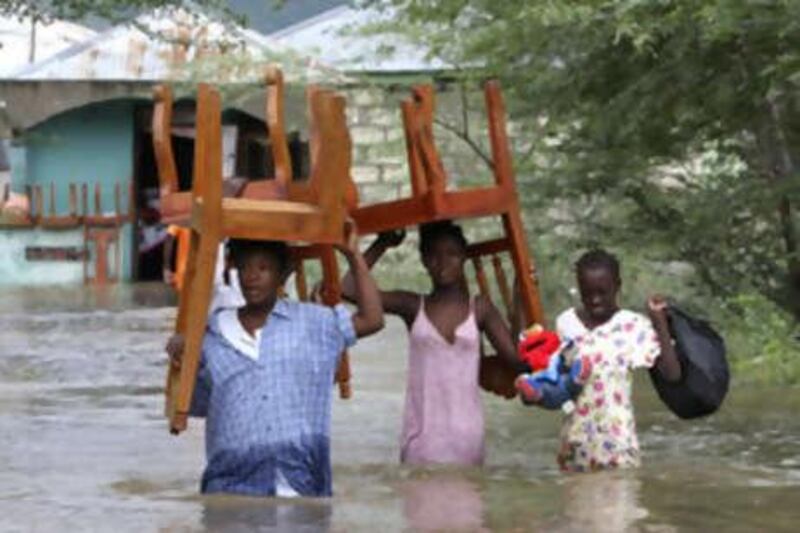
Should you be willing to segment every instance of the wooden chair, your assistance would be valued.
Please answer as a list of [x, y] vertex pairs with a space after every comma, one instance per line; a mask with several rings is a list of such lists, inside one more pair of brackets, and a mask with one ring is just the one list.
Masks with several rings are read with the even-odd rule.
[[[468, 250], [468, 257], [473, 264], [480, 292], [489, 298], [492, 294], [483, 261], [487, 257], [491, 262], [499, 293], [510, 320], [516, 313], [512, 290], [502, 265], [501, 254], [508, 254], [519, 284], [524, 323], [544, 323], [545, 319], [533, 275], [533, 263], [526, 244], [506, 129], [504, 104], [498, 81], [488, 81], [484, 87], [494, 181], [494, 185], [450, 191], [447, 186], [447, 176], [436, 147], [433, 134], [433, 121], [435, 102], [433, 87], [429, 85], [414, 86], [411, 98], [406, 100], [401, 105], [412, 189], [411, 197], [360, 207], [354, 210], [353, 215], [362, 233], [374, 233], [446, 219], [460, 219], [498, 216], [502, 219], [503, 235], [499, 238], [471, 245]], [[480, 380], [483, 388], [511, 398], [516, 394], [513, 387], [514, 371], [507, 368], [495, 357], [483, 357]]]
[[311, 96], [310, 113], [316, 136], [317, 160], [322, 163], [315, 166], [312, 177], [319, 185], [318, 202], [310, 203], [281, 199], [222, 198], [222, 174], [221, 104], [219, 93], [206, 83], [198, 86], [195, 154], [190, 225], [192, 233], [186, 277], [186, 289], [180, 298], [175, 330], [186, 338], [181, 368], [170, 366], [167, 390], [167, 412], [171, 432], [176, 433], [185, 429], [197, 372], [210, 299], [218, 245], [225, 237], [327, 244], [343, 242], [345, 213], [343, 202], [345, 183], [349, 175], [350, 141], [345, 120], [344, 99], [326, 91], [318, 91]]
[[[314, 116], [310, 117], [311, 175], [308, 180], [294, 180], [284, 120], [284, 82], [281, 70], [270, 66], [265, 69], [264, 80], [266, 89], [265, 114], [275, 172], [273, 179], [248, 182], [240, 196], [255, 200], [273, 200], [278, 199], [317, 204], [320, 200], [321, 185], [318, 176], [322, 175], [319, 158], [319, 142]], [[162, 221], [184, 225], [188, 224], [191, 204], [191, 191], [179, 191], [178, 178], [171, 141], [173, 99], [171, 89], [166, 85], [158, 85], [154, 91], [154, 107], [152, 125], [153, 146], [156, 157], [160, 188], [160, 200]], [[338, 267], [334, 249], [331, 245], [294, 246], [292, 248], [295, 264], [295, 282], [298, 295], [301, 300], [308, 300], [309, 294], [304, 262], [319, 260], [322, 266], [322, 302], [327, 305], [335, 305], [341, 301], [341, 291]], [[349, 355], [345, 350], [340, 360], [336, 375], [341, 399], [351, 398]], [[356, 189], [348, 173], [345, 188], [345, 204], [352, 208], [357, 202]], [[307, 101], [310, 109], [314, 94], [321, 89], [311, 85], [307, 90]]]
[[[501, 252], [509, 252], [520, 286], [523, 306], [528, 322], [543, 322], [544, 318], [537, 289], [531, 276], [533, 265], [525, 240], [506, 129], [504, 105], [498, 81], [488, 81], [484, 88], [491, 148], [494, 185], [460, 190], [447, 190], [447, 177], [436, 148], [433, 135], [434, 93], [431, 85], [414, 86], [412, 98], [401, 103], [412, 189], [411, 197], [359, 207], [352, 212], [361, 233], [374, 233], [441, 220], [498, 216], [502, 218], [504, 234], [501, 238], [472, 246], [470, 253], [474, 264], [480, 267], [480, 258], [486, 255], [494, 257]], [[510, 307], [510, 292], [503, 276], [504, 287], [500, 289], [505, 301]], [[478, 274], [479, 280], [486, 277], [480, 268]], [[485, 280], [479, 286], [487, 287]]]

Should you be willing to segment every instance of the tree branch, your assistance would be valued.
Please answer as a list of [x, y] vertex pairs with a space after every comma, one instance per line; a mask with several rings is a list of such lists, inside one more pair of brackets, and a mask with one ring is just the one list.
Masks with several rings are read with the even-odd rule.
[[434, 123], [448, 131], [449, 131], [468, 144], [477, 155], [483, 160], [490, 170], [494, 170], [494, 165], [492, 159], [484, 152], [480, 146], [472, 137], [465, 133], [463, 129], [460, 129], [440, 119], [434, 118]]

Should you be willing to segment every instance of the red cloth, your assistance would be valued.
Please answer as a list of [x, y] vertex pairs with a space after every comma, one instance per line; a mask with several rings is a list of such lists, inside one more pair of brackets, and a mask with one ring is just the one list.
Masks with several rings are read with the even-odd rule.
[[561, 342], [559, 336], [554, 332], [549, 330], [539, 329], [541, 330], [531, 332], [530, 330], [524, 334], [518, 346], [518, 352], [520, 359], [530, 367], [535, 372], [547, 368], [551, 356], [559, 349]]

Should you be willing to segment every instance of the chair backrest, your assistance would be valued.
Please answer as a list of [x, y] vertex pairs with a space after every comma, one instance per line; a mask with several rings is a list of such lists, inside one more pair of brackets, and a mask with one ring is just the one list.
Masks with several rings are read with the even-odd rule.
[[479, 291], [482, 295], [491, 299], [492, 292], [483, 260], [488, 258], [491, 263], [497, 288], [508, 318], [511, 320], [515, 314], [514, 302], [512, 296], [512, 291], [505, 272], [501, 258], [503, 253], [510, 253], [510, 246], [507, 239], [496, 239], [471, 245], [467, 248], [467, 256], [473, 266], [476, 281]]

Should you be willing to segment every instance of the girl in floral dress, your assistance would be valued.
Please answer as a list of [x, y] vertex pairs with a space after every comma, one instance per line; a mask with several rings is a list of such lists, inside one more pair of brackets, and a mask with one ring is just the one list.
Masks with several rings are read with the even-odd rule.
[[681, 379], [681, 368], [670, 337], [666, 312], [667, 304], [661, 296], [651, 296], [647, 303], [649, 318], [635, 312], [619, 308], [618, 299], [621, 286], [620, 267], [616, 257], [603, 250], [597, 249], [585, 253], [575, 265], [582, 307], [565, 310], [557, 319], [556, 329], [562, 338], [575, 340], [577, 348], [575, 357], [588, 356], [592, 362], [592, 373], [581, 394], [575, 399], [575, 409], [564, 418], [557, 463], [565, 471], [587, 471], [640, 465], [640, 454], [631, 399], [632, 369], [655, 367], [669, 382]]

